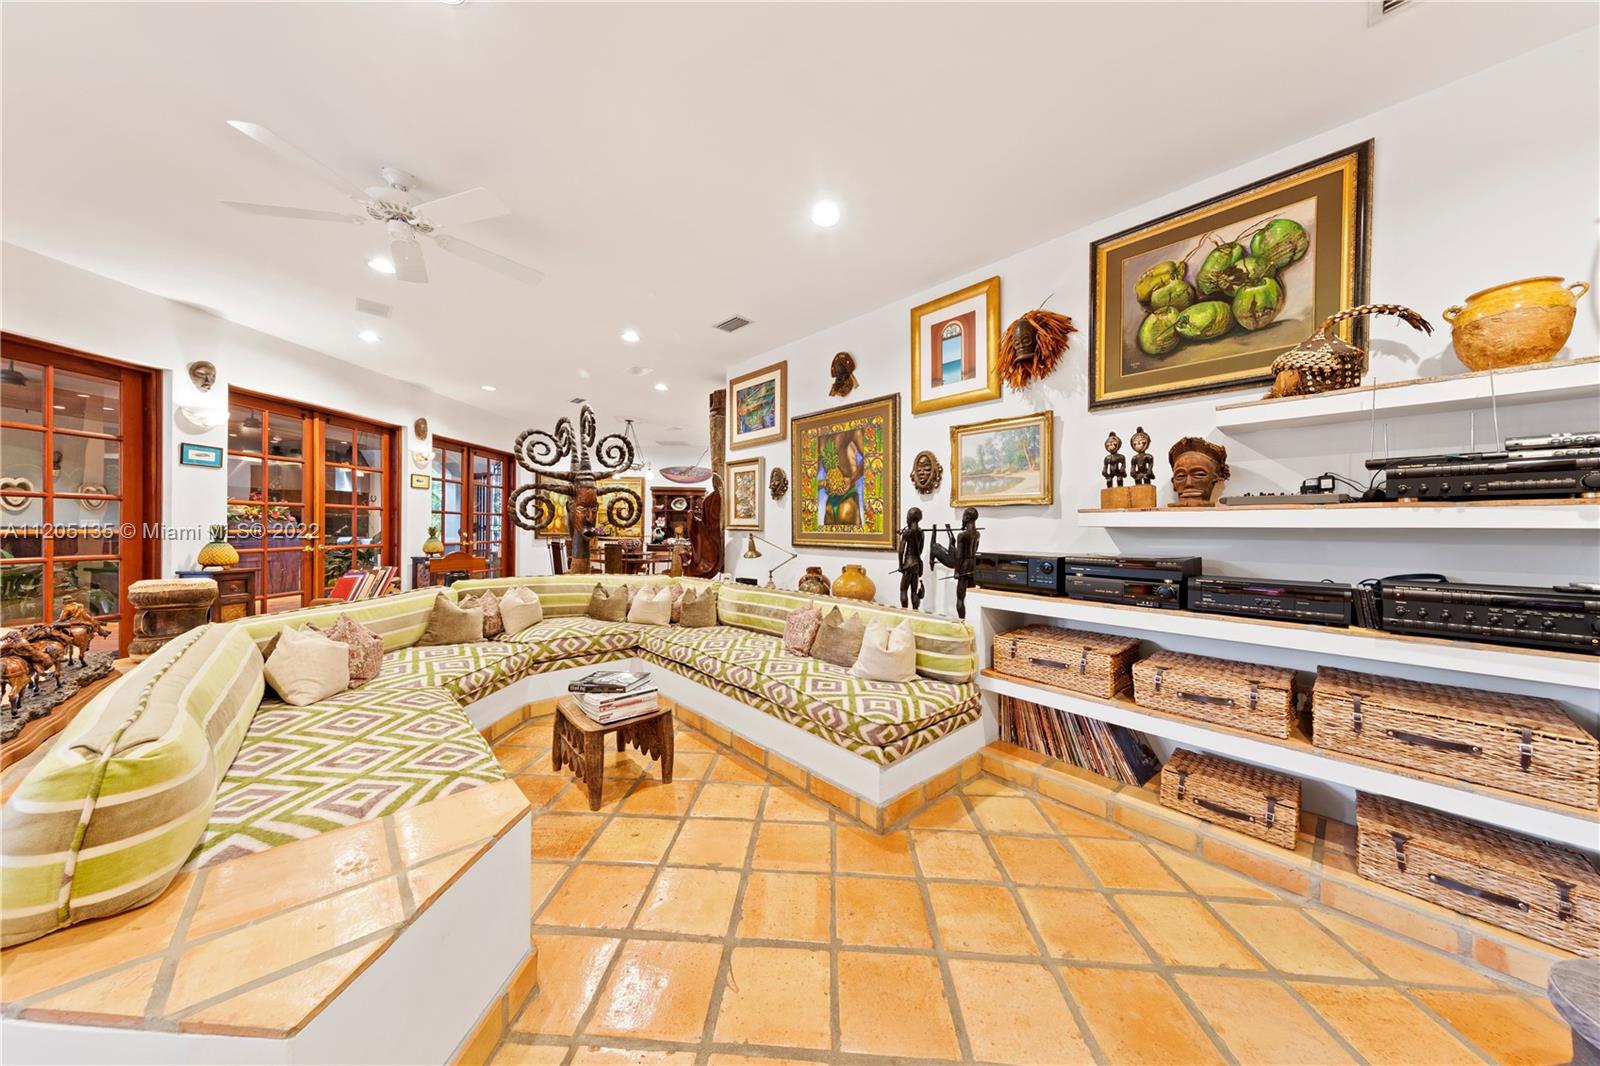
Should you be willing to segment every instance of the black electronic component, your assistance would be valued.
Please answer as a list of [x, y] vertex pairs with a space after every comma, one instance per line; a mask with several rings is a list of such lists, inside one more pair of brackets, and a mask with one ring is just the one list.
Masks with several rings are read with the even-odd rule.
[[1192, 611], [1344, 627], [1355, 624], [1355, 598], [1352, 586], [1330, 582], [1285, 581], [1270, 579], [1199, 576], [1187, 580], [1187, 605]]
[[979, 588], [1007, 589], [1050, 595], [1061, 595], [1061, 560], [1059, 556], [1038, 556], [1008, 553], [995, 553], [981, 552], [976, 556], [975, 583]]
[[1180, 609], [1185, 606], [1184, 580], [1199, 573], [1202, 561], [1197, 557], [1143, 557], [1079, 555], [1062, 557], [1062, 593], [1073, 598], [1153, 608]]
[[1600, 594], [1581, 585], [1541, 588], [1408, 581], [1390, 578], [1377, 583], [1383, 631], [1520, 645], [1557, 650], [1600, 653]]

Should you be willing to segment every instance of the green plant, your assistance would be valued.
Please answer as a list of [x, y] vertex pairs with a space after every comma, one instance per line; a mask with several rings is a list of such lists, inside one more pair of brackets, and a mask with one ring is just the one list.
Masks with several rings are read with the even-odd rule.
[[226, 523], [220, 524], [211, 524], [209, 527], [209, 532], [212, 542], [225, 542], [228, 534], [228, 527]]

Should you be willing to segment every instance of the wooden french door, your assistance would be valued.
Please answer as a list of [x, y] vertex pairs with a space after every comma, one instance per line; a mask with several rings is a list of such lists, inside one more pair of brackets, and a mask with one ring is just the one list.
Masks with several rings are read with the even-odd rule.
[[439, 527], [446, 553], [461, 550], [487, 560], [489, 577], [509, 576], [515, 573], [514, 554], [515, 546], [509, 510], [514, 468], [509, 453], [436, 437], [433, 453], [431, 498], [432, 524]]
[[235, 390], [230, 391], [228, 458], [228, 520], [230, 541], [240, 553], [240, 566], [258, 570], [258, 612], [269, 613], [298, 608], [324, 595], [348, 569], [391, 564], [395, 558], [394, 429], [344, 415]]
[[161, 535], [152, 528], [158, 523], [159, 445], [154, 372], [3, 333], [0, 337], [0, 586], [0, 623], [8, 627], [55, 619], [67, 602], [82, 603], [111, 630], [108, 637], [97, 637], [93, 647], [125, 651], [132, 631], [132, 607], [124, 594], [129, 584], [159, 572]]

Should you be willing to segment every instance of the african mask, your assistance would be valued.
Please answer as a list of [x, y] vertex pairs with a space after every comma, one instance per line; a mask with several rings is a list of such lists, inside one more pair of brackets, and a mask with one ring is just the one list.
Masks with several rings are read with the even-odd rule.
[[1172, 485], [1176, 497], [1173, 506], [1212, 506], [1214, 493], [1230, 476], [1225, 447], [1193, 436], [1179, 439], [1169, 451], [1169, 462], [1173, 468]]

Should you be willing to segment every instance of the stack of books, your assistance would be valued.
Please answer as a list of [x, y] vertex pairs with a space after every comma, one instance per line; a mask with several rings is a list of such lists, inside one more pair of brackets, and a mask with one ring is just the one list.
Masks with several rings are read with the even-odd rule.
[[1142, 785], [1160, 771], [1160, 762], [1140, 735], [1122, 726], [1064, 712], [1008, 696], [1002, 696], [1000, 703], [1000, 739], [1059, 759], [1122, 783]]
[[569, 683], [569, 691], [576, 705], [591, 719], [600, 724], [609, 724], [650, 713], [658, 709], [658, 691], [649, 674], [641, 671], [600, 670]]

